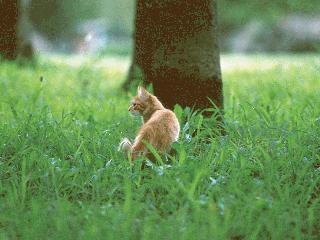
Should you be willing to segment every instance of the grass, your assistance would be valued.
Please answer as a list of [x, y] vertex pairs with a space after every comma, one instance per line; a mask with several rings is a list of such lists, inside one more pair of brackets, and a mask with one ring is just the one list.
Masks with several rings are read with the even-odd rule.
[[[210, 129], [210, 123], [188, 110], [177, 110], [183, 129], [179, 143], [175, 146], [178, 153], [171, 165], [153, 165], [141, 171], [137, 165], [131, 167], [122, 154], [116, 151], [119, 142], [125, 136], [133, 138], [141, 122], [128, 116], [127, 109], [131, 93], [121, 92], [120, 86], [125, 77], [128, 58], [104, 59], [80, 59], [42, 57], [36, 66], [21, 65], [3, 62], [0, 67], [0, 239], [319, 239], [320, 205], [319, 197], [320, 187], [320, 63], [318, 57], [310, 55], [302, 56], [253, 56], [227, 55], [222, 57], [225, 103], [226, 136], [212, 138], [211, 144], [201, 141], [201, 135]], [[205, 130], [192, 139], [192, 131]], [[109, 61], [115, 64], [102, 64]]]

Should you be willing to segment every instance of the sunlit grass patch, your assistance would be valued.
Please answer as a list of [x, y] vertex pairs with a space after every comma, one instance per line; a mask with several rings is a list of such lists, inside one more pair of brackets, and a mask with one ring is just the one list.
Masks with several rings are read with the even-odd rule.
[[131, 167], [122, 154], [117, 151], [118, 144], [123, 137], [133, 138], [142, 121], [130, 117], [126, 112], [131, 93], [122, 92], [120, 87], [126, 76], [129, 58], [111, 58], [41, 57], [36, 65], [17, 65], [13, 63], [1, 63], [0, 71], [0, 238], [7, 239], [25, 238], [80, 239], [114, 238], [129, 239], [247, 239], [317, 239], [320, 233], [318, 227], [319, 218], [320, 97], [319, 60], [314, 56], [261, 56], [223, 55], [222, 62], [225, 102], [225, 125], [226, 135], [213, 137], [210, 141], [203, 141], [203, 136], [211, 132], [213, 119], [208, 121], [186, 109], [177, 111], [182, 124], [181, 138], [175, 146], [177, 154], [171, 161], [162, 165], [151, 163], [142, 171], [138, 166]]

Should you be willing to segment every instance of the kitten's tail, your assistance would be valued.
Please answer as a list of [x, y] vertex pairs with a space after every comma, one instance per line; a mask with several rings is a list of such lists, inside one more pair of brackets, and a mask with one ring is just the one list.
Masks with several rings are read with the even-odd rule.
[[128, 138], [124, 138], [119, 145], [118, 150], [118, 151], [122, 151], [126, 153], [127, 154], [130, 149], [131, 151], [132, 145], [132, 144]]

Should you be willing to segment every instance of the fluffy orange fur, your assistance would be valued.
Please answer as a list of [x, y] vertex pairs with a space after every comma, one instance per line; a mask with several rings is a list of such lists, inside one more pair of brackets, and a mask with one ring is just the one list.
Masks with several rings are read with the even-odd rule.
[[132, 160], [134, 160], [140, 156], [145, 156], [152, 159], [152, 155], [144, 142], [149, 142], [160, 155], [170, 151], [172, 143], [178, 140], [180, 130], [180, 126], [176, 115], [170, 110], [165, 108], [157, 98], [142, 87], [138, 87], [138, 95], [134, 97], [128, 110], [133, 116], [142, 116], [143, 120], [143, 124], [138, 133], [133, 143], [132, 144], [128, 138], [126, 138], [120, 143], [119, 150], [123, 150], [126, 154], [130, 153]]

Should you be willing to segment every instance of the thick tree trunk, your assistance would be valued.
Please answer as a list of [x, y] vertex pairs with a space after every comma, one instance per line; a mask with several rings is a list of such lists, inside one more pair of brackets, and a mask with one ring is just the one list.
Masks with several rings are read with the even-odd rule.
[[33, 56], [33, 49], [31, 40], [32, 28], [28, 18], [27, 8], [30, 0], [0, 0], [0, 14], [1, 18], [0, 23], [0, 54], [4, 59], [11, 60], [15, 59], [19, 56], [26, 57], [28, 58]]
[[221, 110], [223, 107], [223, 97], [218, 40], [217, 19], [216, 15], [217, 11], [216, 0], [137, 0], [134, 42], [135, 40], [134, 59], [133, 64], [139, 65], [144, 74], [146, 83], [153, 83], [155, 95], [158, 96], [165, 106], [172, 109], [175, 104], [203, 109], [212, 107], [209, 97]]

